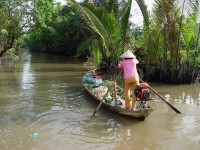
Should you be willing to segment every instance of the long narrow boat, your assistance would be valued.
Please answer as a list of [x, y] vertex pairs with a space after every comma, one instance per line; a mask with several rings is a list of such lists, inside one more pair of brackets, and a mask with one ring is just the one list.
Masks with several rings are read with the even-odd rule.
[[[149, 97], [148, 93], [142, 93], [145, 95], [142, 95], [147, 97], [142, 97], [141, 99], [141, 93], [137, 93], [140, 95], [136, 96], [137, 98], [137, 103], [138, 109], [136, 110], [130, 110], [125, 108], [125, 101], [123, 97], [123, 89], [121, 88], [117, 85], [117, 91], [114, 85], [114, 81], [104, 80], [102, 80], [101, 76], [98, 76], [92, 72], [86, 72], [86, 73], [83, 77], [82, 83], [86, 91], [92, 98], [98, 102], [104, 101], [102, 103], [102, 105], [105, 107], [114, 112], [118, 114], [127, 116], [139, 119], [144, 121], [145, 119], [153, 110], [147, 103], [148, 100], [150, 100]], [[146, 90], [145, 88], [144, 91]]]

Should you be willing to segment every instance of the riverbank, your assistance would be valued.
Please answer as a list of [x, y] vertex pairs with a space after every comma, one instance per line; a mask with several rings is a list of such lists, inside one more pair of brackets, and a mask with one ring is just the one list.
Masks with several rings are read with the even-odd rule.
[[4, 68], [8, 66], [14, 62], [18, 60], [18, 56], [14, 54], [7, 52], [9, 53], [4, 54], [3, 57], [0, 57], [0, 68]]

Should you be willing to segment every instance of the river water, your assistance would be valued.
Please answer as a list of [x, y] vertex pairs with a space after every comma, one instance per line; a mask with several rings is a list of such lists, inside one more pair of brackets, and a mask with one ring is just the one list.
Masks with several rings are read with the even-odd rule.
[[6, 69], [1, 68], [0, 73], [0, 150], [86, 150], [90, 149], [97, 150], [176, 150], [200, 150], [200, 84], [178, 85], [171, 85], [155, 83], [150, 83], [150, 85], [175, 107], [183, 113], [181, 114], [175, 113], [172, 109], [156, 96], [152, 95], [156, 100], [148, 102], [154, 110], [144, 121], [122, 117], [111, 112], [102, 107], [94, 117], [92, 115], [98, 104], [84, 91], [81, 82], [81, 78], [86, 70], [83, 65], [83, 61], [71, 60], [50, 55], [40, 54], [32, 54], [25, 52], [19, 56], [19, 60], [12, 66]]

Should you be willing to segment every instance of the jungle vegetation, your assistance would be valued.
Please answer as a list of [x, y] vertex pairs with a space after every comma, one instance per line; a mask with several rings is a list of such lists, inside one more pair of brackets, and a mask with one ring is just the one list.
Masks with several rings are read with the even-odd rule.
[[[200, 48], [199, 39], [200, 27], [199, 0], [154, 0], [154, 4], [151, 12], [149, 12], [144, 0], [84, 0], [80, 4], [74, 0], [66, 0], [67, 4], [63, 5], [52, 0], [0, 0], [0, 58], [1, 60], [9, 55], [14, 53], [22, 47], [27, 47], [33, 52], [37, 52], [50, 53], [58, 55], [88, 59], [98, 66], [104, 61], [110, 66], [116, 67], [119, 61], [119, 56], [128, 49], [134, 52], [140, 62], [139, 69], [140, 74], [148, 81], [156, 81], [176, 83], [190, 83], [194, 82], [196, 78], [200, 76]], [[132, 24], [129, 20], [131, 14], [132, 4], [135, 1], [143, 17], [143, 24], [142, 28], [131, 28]]]

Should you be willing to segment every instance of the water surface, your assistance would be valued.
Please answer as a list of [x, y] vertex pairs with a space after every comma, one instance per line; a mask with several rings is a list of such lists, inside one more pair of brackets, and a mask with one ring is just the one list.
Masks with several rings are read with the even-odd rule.
[[172, 109], [156, 96], [152, 95], [156, 100], [149, 102], [154, 111], [143, 121], [121, 117], [101, 107], [95, 116], [91, 116], [98, 105], [92, 98], [85, 93], [81, 84], [81, 79], [86, 69], [81, 61], [62, 58], [56, 56], [41, 54], [31, 54], [25, 51], [20, 57], [16, 64], [6, 69], [1, 68], [0, 73], [0, 146], [1, 150], [86, 150], [90, 149], [97, 150], [134, 150], [167, 150], [171, 149], [192, 150], [196, 150], [200, 149], [200, 90], [200, 84], [178, 85], [170, 85], [155, 83], [150, 83], [150, 85], [175, 107], [183, 113], [177, 115]]

